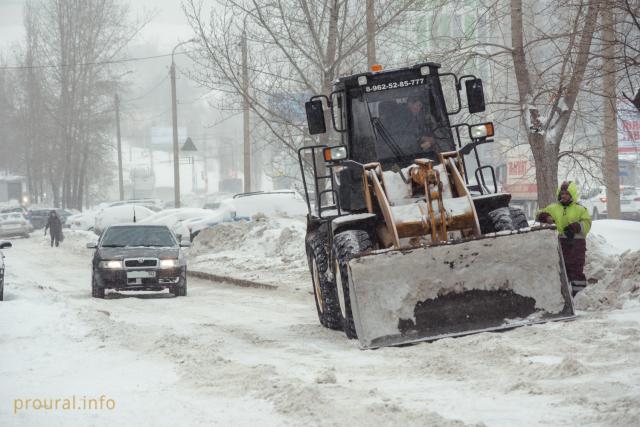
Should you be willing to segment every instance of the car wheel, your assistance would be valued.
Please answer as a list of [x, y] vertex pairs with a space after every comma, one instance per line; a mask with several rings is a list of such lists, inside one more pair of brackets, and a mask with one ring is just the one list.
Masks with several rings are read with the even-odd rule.
[[183, 284], [183, 286], [178, 286], [180, 285], [171, 288], [171, 291], [176, 297], [185, 296], [187, 295], [187, 281], [185, 277]]
[[24, 233], [23, 238], [25, 238], [25, 239], [30, 237], [30, 234], [25, 234]]
[[103, 288], [98, 287], [96, 282], [95, 277], [92, 277], [92, 297], [97, 298], [104, 299], [105, 297], [105, 289]]

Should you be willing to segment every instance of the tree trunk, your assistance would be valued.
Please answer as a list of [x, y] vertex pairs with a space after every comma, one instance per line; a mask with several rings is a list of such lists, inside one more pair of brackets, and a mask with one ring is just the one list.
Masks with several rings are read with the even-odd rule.
[[376, 64], [376, 54], [375, 35], [376, 31], [375, 29], [376, 21], [375, 23], [374, 4], [374, 0], [367, 0], [366, 9], [367, 42], [367, 53], [368, 65], [369, 69]]
[[603, 65], [603, 108], [604, 130], [603, 134], [604, 156], [603, 174], [606, 187], [607, 203], [607, 217], [613, 219], [620, 219], [621, 215], [620, 200], [618, 149], [617, 132], [616, 81], [615, 41], [613, 7], [610, 0], [605, 2], [605, 6], [602, 11], [603, 37], [603, 53], [602, 57]]

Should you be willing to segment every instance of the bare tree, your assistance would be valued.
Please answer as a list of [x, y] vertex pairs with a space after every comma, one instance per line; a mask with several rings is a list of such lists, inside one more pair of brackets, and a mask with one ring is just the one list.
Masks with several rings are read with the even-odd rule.
[[[535, 163], [539, 205], [544, 205], [554, 200], [558, 179], [558, 166], [561, 159], [578, 164], [582, 162], [591, 163], [590, 169], [599, 164], [599, 154], [589, 146], [600, 141], [588, 135], [593, 132], [594, 115], [585, 115], [587, 110], [592, 110], [590, 97], [580, 97], [589, 82], [585, 80], [591, 65], [593, 36], [598, 29], [599, 0], [577, 0], [569, 2], [541, 1], [524, 3], [520, 0], [486, 0], [471, 6], [465, 1], [454, 1], [437, 12], [428, 15], [425, 27], [428, 34], [423, 56], [440, 58], [450, 70], [475, 73], [487, 78], [488, 115], [497, 121], [503, 136], [508, 137], [517, 145], [522, 137], [530, 147]], [[573, 134], [566, 135], [567, 129], [583, 134], [583, 141], [576, 141]], [[585, 107], [585, 111], [576, 111], [579, 106]]]
[[106, 64], [117, 56], [145, 23], [132, 24], [128, 18], [128, 8], [115, 0], [29, 0], [25, 7], [26, 42], [21, 61], [23, 104], [26, 161], [31, 189], [37, 194], [43, 193], [45, 189], [35, 190], [45, 178], [56, 206], [82, 208], [86, 188], [92, 182], [96, 182], [103, 166], [111, 157], [111, 141], [109, 104], [121, 78], [117, 73], [117, 67]]
[[[232, 0], [218, 2], [218, 6], [206, 16], [199, 2], [188, 0], [184, 5], [184, 11], [198, 39], [200, 50], [192, 57], [198, 66], [192, 77], [202, 85], [227, 94], [221, 102], [221, 108], [236, 111], [240, 110], [239, 100], [247, 96], [253, 114], [258, 120], [253, 139], [273, 144], [290, 155], [295, 155], [297, 150], [309, 136], [304, 125], [303, 104], [312, 94], [330, 95], [333, 81], [342, 74], [365, 70], [367, 63], [367, 41], [373, 37], [367, 35], [367, 12], [365, 3], [345, 0], [279, 0], [271, 2]], [[399, 20], [415, 0], [380, 0], [376, 2], [374, 19], [369, 21], [369, 28], [378, 35]], [[243, 89], [239, 43], [244, 30], [248, 44], [251, 87], [248, 93]]]

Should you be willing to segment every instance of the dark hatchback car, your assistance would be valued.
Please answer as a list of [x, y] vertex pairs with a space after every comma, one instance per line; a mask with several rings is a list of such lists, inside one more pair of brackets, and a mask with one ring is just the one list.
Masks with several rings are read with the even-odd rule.
[[59, 217], [64, 228], [66, 225], [66, 219], [73, 214], [65, 209], [55, 208], [46, 208], [44, 209], [33, 209], [28, 211], [25, 216], [27, 220], [31, 223], [34, 229], [39, 229], [44, 228], [48, 221], [49, 214], [52, 210], [56, 210]]
[[112, 225], [102, 233], [98, 242], [87, 244], [87, 248], [95, 249], [92, 264], [92, 297], [104, 298], [106, 289], [111, 289], [127, 291], [132, 290], [136, 291], [147, 290], [155, 291], [167, 289], [176, 296], [187, 296], [187, 267], [181, 248], [190, 246], [189, 242], [179, 243], [168, 227], [161, 225], [129, 224], [127, 225]]

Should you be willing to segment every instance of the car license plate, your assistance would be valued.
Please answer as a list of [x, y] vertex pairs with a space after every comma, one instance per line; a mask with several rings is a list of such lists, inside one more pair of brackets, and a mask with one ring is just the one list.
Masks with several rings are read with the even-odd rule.
[[153, 278], [157, 275], [155, 271], [130, 271], [126, 273], [128, 279], [142, 278]]

